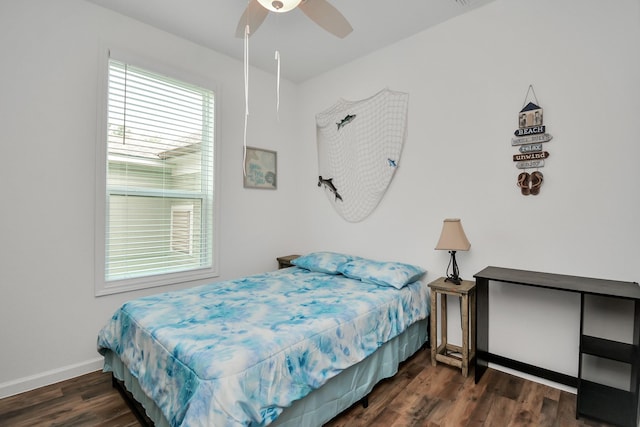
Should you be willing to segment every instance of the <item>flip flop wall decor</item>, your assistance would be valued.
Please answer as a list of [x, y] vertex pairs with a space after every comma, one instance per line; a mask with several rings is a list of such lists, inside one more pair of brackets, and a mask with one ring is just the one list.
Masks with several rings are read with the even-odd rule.
[[[540, 107], [532, 85], [529, 85], [522, 110], [518, 113], [518, 128], [514, 133], [515, 136], [511, 139], [511, 145], [518, 147], [519, 154], [513, 155], [513, 160], [517, 168], [526, 171], [518, 173], [517, 182], [517, 187], [520, 188], [522, 195], [538, 195], [543, 182], [543, 174], [538, 169], [544, 166], [545, 159], [550, 156], [549, 151], [543, 151], [543, 144], [549, 142], [552, 138], [551, 134], [546, 133], [546, 127], [543, 123], [543, 109]], [[527, 102], [530, 94], [532, 94], [535, 102]], [[530, 174], [527, 169], [537, 169]]]

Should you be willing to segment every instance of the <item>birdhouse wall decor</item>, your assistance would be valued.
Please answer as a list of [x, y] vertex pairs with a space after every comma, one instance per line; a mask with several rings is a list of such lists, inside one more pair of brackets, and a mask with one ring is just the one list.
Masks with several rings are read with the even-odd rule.
[[[546, 127], [544, 121], [543, 109], [540, 107], [532, 85], [529, 86], [522, 109], [518, 114], [518, 128], [514, 133], [511, 143], [513, 147], [518, 147], [518, 153], [512, 156], [517, 168], [523, 170], [518, 174], [517, 181], [517, 185], [520, 189], [522, 195], [538, 195], [541, 187], [544, 181], [544, 175], [538, 170], [544, 166], [546, 160], [550, 155], [548, 151], [544, 151], [543, 144], [549, 142], [552, 138], [551, 134], [546, 133]], [[531, 93], [536, 103], [527, 101]]]

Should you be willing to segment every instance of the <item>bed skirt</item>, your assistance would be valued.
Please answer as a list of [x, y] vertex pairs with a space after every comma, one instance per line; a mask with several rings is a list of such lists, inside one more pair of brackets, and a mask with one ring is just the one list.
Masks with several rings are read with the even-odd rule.
[[[397, 373], [399, 363], [410, 357], [426, 343], [428, 338], [428, 319], [413, 324], [402, 334], [389, 341], [364, 360], [346, 369], [337, 376], [331, 379], [322, 387], [313, 391], [287, 408], [271, 425], [275, 427], [319, 427], [366, 396], [380, 380], [391, 377]], [[170, 427], [168, 422], [158, 407], [141, 389], [136, 379], [113, 352], [108, 351], [105, 355], [104, 371], [113, 373], [114, 377], [123, 382], [126, 388], [144, 408], [149, 418], [153, 421], [156, 427]]]

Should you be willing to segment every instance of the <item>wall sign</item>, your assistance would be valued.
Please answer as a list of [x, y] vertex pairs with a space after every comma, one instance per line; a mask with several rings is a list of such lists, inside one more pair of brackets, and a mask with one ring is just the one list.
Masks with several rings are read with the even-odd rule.
[[[518, 154], [513, 155], [513, 160], [517, 168], [524, 171], [519, 173], [517, 180], [517, 185], [520, 189], [522, 195], [538, 195], [544, 180], [543, 175], [538, 169], [544, 167], [544, 160], [550, 156], [549, 152], [543, 150], [543, 144], [551, 140], [552, 136], [546, 132], [546, 127], [543, 123], [544, 118], [543, 113], [543, 109], [540, 107], [532, 85], [529, 86], [522, 109], [518, 114], [518, 126], [511, 141], [511, 146], [519, 146], [518, 150]], [[527, 102], [530, 93], [536, 102]], [[537, 169], [530, 173], [529, 169]]]
[[[546, 127], [544, 126], [535, 126], [531, 127], [517, 129], [513, 134], [517, 137], [524, 136], [528, 135], [541, 134], [545, 133]], [[526, 106], [533, 108], [538, 106], [532, 103], [530, 103]], [[541, 111], [539, 107], [537, 108]]]
[[535, 160], [531, 161], [527, 161], [517, 162], [515, 166], [519, 169], [526, 169], [539, 168], [544, 166], [544, 160]]
[[552, 139], [552, 135], [546, 134], [541, 134], [524, 137], [516, 137], [512, 138], [512, 145], [518, 145], [534, 143], [538, 143], [547, 142]]
[[541, 151], [542, 149], [542, 145], [543, 144], [539, 143], [537, 144], [520, 145], [519, 150], [521, 153], [536, 152]]
[[549, 153], [545, 151], [543, 152], [537, 152], [522, 154], [517, 154], [513, 156], [513, 161], [517, 161], [540, 160], [549, 157]]

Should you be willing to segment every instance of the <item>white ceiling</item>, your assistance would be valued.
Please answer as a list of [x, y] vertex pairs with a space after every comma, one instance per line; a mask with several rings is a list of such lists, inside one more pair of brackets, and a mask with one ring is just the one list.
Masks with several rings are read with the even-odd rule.
[[[266, 20], [251, 36], [249, 52], [250, 64], [270, 72], [276, 72], [274, 53], [276, 49], [281, 53], [281, 76], [294, 82], [301, 82], [376, 50], [389, 45], [494, 0], [329, 0], [333, 5], [342, 12], [355, 30], [343, 40], [324, 31], [298, 9], [285, 13], [270, 13]], [[242, 60], [244, 55], [243, 40], [235, 37], [235, 29], [249, 0], [86, 0], [230, 56]]]

